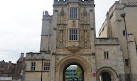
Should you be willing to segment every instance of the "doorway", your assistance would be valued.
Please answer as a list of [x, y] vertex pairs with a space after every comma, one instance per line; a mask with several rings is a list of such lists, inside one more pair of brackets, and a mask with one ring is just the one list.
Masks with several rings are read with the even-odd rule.
[[101, 72], [100, 81], [111, 81], [111, 75], [107, 72], [103, 72], [102, 74]]

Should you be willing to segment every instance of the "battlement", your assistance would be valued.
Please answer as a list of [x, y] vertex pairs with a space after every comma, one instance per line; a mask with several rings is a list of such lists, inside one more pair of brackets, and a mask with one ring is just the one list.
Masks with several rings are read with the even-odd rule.
[[43, 58], [43, 59], [46, 58], [50, 58], [50, 52], [49, 54], [45, 53], [36, 53], [30, 52], [26, 54], [26, 59], [24, 60], [39, 60]]
[[90, 3], [90, 5], [94, 3], [94, 0], [54, 0], [54, 6], [65, 5], [67, 5], [69, 3], [78, 3], [82, 5], [89, 5]]

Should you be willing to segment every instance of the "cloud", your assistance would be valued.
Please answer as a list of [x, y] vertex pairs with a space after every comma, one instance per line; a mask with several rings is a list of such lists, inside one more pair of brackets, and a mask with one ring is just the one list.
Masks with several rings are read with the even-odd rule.
[[[49, 11], [49, 14], [53, 14], [53, 10], [52, 3], [53, 5], [53, 0], [0, 0], [0, 39], [0, 60], [4, 60], [3, 59], [7, 61], [12, 60], [10, 61], [16, 62], [19, 57], [21, 52], [31, 52], [29, 51], [35, 52], [39, 52], [40, 46], [40, 37], [41, 33], [42, 21], [41, 22], [43, 10]], [[113, 0], [97, 0], [95, 1], [96, 3], [96, 23], [97, 31], [105, 19], [105, 15], [109, 8], [114, 2]]]

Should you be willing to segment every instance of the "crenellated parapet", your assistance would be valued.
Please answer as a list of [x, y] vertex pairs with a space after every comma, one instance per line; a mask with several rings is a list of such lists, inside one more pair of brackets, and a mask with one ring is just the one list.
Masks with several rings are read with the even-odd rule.
[[43, 11], [43, 16], [42, 20], [44, 21], [45, 20], [52, 20], [52, 15], [49, 15], [48, 11]]
[[50, 53], [38, 53], [28, 52], [30, 53], [26, 53], [26, 57], [25, 60], [35, 60], [48, 59], [50, 58]]
[[79, 3], [81, 5], [89, 5], [94, 4], [94, 0], [54, 0], [54, 6], [66, 5], [70, 3]]

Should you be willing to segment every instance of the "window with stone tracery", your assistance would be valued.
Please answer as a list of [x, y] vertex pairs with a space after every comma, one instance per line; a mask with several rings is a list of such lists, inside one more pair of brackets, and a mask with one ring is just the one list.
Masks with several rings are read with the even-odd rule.
[[77, 19], [78, 17], [77, 18], [78, 14], [77, 16], [78, 12], [78, 8], [74, 7], [71, 7], [70, 10], [70, 19]]
[[69, 29], [69, 40], [72, 41], [77, 41], [78, 39], [79, 33], [78, 29]]

